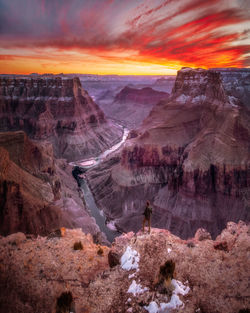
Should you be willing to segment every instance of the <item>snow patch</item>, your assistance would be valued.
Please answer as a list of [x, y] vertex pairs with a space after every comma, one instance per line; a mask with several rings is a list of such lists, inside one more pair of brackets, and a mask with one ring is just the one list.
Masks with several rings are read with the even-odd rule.
[[173, 249], [169, 248], [167, 250], [169, 254], [172, 250]]
[[128, 293], [132, 293], [134, 295], [143, 293], [149, 289], [146, 287], [143, 288], [140, 284], [137, 284], [135, 280], [133, 280], [128, 290]]
[[138, 271], [139, 271], [139, 266], [140, 254], [135, 250], [134, 250], [129, 246], [128, 246], [124, 254], [122, 255], [121, 260], [121, 267], [125, 270], [130, 270], [134, 269]]
[[135, 273], [131, 274], [127, 277], [130, 279], [134, 277], [135, 277]]
[[176, 98], [176, 101], [179, 102], [186, 102], [190, 97], [183, 94], [180, 95], [180, 96]]
[[159, 305], [154, 301], [151, 302], [148, 306], [144, 306], [145, 309], [150, 313], [163, 313], [168, 312], [168, 310], [176, 309], [180, 307], [184, 307], [184, 303], [179, 298], [178, 294], [185, 295], [190, 291], [190, 287], [183, 285], [180, 281], [173, 279], [172, 284], [174, 288], [170, 301], [168, 303], [164, 303], [164, 302]]
[[192, 103], [196, 103], [204, 101], [206, 98], [206, 96], [204, 95], [199, 95], [197, 96], [192, 99]]

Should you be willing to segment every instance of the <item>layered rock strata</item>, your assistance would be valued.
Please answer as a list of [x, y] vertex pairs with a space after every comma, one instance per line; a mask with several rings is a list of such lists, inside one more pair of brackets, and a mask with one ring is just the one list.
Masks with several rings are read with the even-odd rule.
[[[132, 232], [117, 238], [111, 249], [104, 246], [98, 246], [93, 243], [91, 236], [85, 235], [79, 230], [66, 230], [64, 237], [58, 238], [48, 238], [44, 237], [28, 238], [22, 233], [13, 234], [7, 237], [0, 238], [0, 300], [1, 310], [6, 313], [65, 312], [65, 307], [72, 312], [107, 313], [116, 313], [131, 312], [135, 313], [162, 312], [159, 307], [165, 307], [165, 311], [190, 313], [197, 312], [206, 312], [215, 313], [219, 312], [236, 313], [246, 312], [250, 309], [249, 290], [249, 227], [241, 222], [239, 224], [229, 223], [224, 231], [213, 241], [208, 237], [198, 236], [189, 241], [185, 241], [173, 235], [167, 230], [153, 229], [150, 235]], [[157, 286], [159, 275], [160, 266], [171, 261], [176, 267], [168, 289], [163, 292]], [[82, 249], [74, 250], [75, 243], [82, 243]]]
[[39, 77], [34, 79], [29, 77], [25, 78], [12, 78], [0, 77], [0, 131], [24, 130], [30, 138], [38, 140], [48, 140], [53, 144], [54, 150], [56, 156], [65, 158], [71, 161], [97, 155], [119, 140], [122, 135], [122, 129], [116, 125], [106, 120], [103, 113], [83, 88], [78, 78], [68, 79], [58, 77], [54, 78]]
[[30, 234], [47, 234], [61, 227], [67, 227], [69, 228], [80, 227], [87, 233], [97, 234], [99, 229], [87, 211], [80, 194], [75, 187], [76, 185], [71, 173], [72, 169], [64, 160], [57, 160], [54, 158], [52, 146], [50, 142], [35, 143], [28, 139], [24, 132], [19, 131], [17, 132], [8, 132], [0, 133], [0, 234], [5, 235], [19, 231]]
[[220, 73], [222, 78], [222, 82], [227, 94], [231, 99], [231, 101], [234, 101], [238, 99], [246, 106], [249, 108], [250, 106], [250, 69], [248, 68], [215, 68], [214, 71], [216, 71]]
[[149, 87], [146, 87], [141, 89], [137, 89], [126, 86], [120, 92], [116, 94], [113, 101], [106, 101], [101, 98], [99, 98], [98, 102], [103, 109], [106, 115], [114, 119], [121, 121], [126, 126], [130, 129], [137, 128], [141, 123], [147, 116], [155, 104], [156, 105], [159, 101], [169, 98], [169, 94], [165, 92], [157, 91]]
[[123, 230], [140, 230], [146, 199], [150, 200], [153, 206], [152, 222], [154, 226], [170, 229], [174, 233], [184, 238], [194, 235], [197, 228], [204, 227], [210, 231], [213, 237], [217, 235], [226, 224], [228, 220], [236, 221], [240, 219], [250, 221], [250, 113], [248, 109], [240, 100], [234, 101], [227, 95], [223, 86], [220, 73], [210, 70], [184, 68], [178, 72], [174, 88], [169, 99], [154, 107], [150, 114], [139, 129], [131, 133], [121, 153], [116, 157], [107, 161], [99, 167], [93, 169], [87, 174], [91, 188], [99, 205], [110, 218], [115, 219], [117, 227]]

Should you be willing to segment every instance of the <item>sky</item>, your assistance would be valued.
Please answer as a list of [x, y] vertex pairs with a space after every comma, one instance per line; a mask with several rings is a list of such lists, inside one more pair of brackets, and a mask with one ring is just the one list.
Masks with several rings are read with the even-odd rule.
[[27, 74], [35, 72], [40, 73], [75, 73], [137, 75], [173, 75], [183, 66], [208, 68], [221, 67], [250, 67], [250, 0], [0, 0], [0, 73], [8, 73]]

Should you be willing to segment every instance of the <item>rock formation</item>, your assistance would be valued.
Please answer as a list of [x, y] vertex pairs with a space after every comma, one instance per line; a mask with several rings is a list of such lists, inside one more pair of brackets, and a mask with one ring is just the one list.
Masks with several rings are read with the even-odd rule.
[[[151, 234], [131, 233], [118, 237], [111, 248], [95, 245], [90, 235], [85, 235], [79, 230], [67, 230], [62, 238], [50, 238], [42, 237], [34, 238], [26, 237], [22, 232], [0, 238], [0, 302], [1, 312], [9, 313], [58, 312], [66, 312], [59, 309], [64, 305], [70, 307], [70, 311], [78, 313], [121, 313], [130, 312], [134, 313], [163, 312], [159, 307], [165, 308], [164, 312], [181, 312], [185, 313], [204, 312], [215, 313], [219, 312], [234, 313], [248, 312], [250, 308], [249, 291], [249, 280], [250, 270], [248, 252], [249, 254], [250, 228], [242, 222], [238, 224], [228, 223], [227, 227], [215, 241], [204, 238], [201, 242], [198, 237], [188, 241], [182, 240], [166, 230], [152, 229]], [[161, 266], [171, 261], [176, 267], [168, 290], [164, 291], [157, 289], [156, 282]], [[76, 242], [82, 242], [82, 250], [73, 250]], [[117, 261], [110, 265], [110, 260], [115, 257]]]
[[64, 160], [55, 160], [51, 143], [35, 143], [30, 140], [22, 130], [16, 132], [6, 132], [0, 133], [0, 234], [5, 235], [19, 231], [30, 234], [46, 234], [63, 226], [69, 228], [80, 227], [87, 233], [97, 234], [99, 230], [94, 220], [90, 217], [80, 196], [71, 173], [72, 169]]
[[72, 161], [96, 155], [106, 149], [119, 140], [122, 135], [122, 130], [116, 125], [111, 122], [106, 120], [103, 113], [83, 88], [78, 78], [68, 79], [57, 77], [42, 77], [35, 78], [16, 78], [0, 77], [0, 131], [24, 130], [30, 138], [38, 140], [49, 140], [53, 145], [56, 157], [62, 157]]
[[244, 105], [250, 107], [250, 69], [248, 68], [217, 68], [213, 69], [213, 70], [220, 73], [221, 74], [222, 82], [226, 92], [231, 99], [231, 101], [237, 101], [237, 99], [241, 101]]
[[170, 99], [155, 106], [140, 128], [131, 133], [120, 155], [105, 162], [87, 173], [90, 186], [99, 206], [110, 219], [114, 219], [117, 227], [124, 231], [141, 229], [142, 215], [146, 200], [150, 200], [154, 209], [152, 219], [153, 226], [167, 229], [183, 238], [187, 238], [193, 236], [197, 228], [203, 227], [209, 230], [214, 238], [223, 228], [229, 220], [237, 221], [241, 219], [246, 221], [250, 219], [250, 111], [240, 100], [234, 101], [227, 94], [223, 86], [220, 73], [210, 70], [183, 68], [178, 73]]
[[106, 115], [112, 118], [124, 122], [122, 123], [131, 129], [133, 128], [137, 128], [150, 112], [153, 106], [163, 99], [168, 99], [169, 93], [157, 91], [149, 87], [146, 87], [141, 89], [137, 89], [126, 86], [117, 94], [112, 102], [108, 101], [104, 101], [99, 97], [99, 102]]

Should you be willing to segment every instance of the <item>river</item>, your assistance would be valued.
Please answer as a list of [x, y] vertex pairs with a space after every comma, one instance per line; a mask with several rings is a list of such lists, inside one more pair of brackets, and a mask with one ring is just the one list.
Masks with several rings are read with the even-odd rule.
[[107, 156], [116, 151], [120, 148], [127, 138], [129, 130], [123, 127], [123, 135], [122, 140], [96, 157], [69, 163], [72, 166], [74, 166], [74, 169], [72, 173], [79, 185], [83, 192], [85, 201], [88, 209], [90, 210], [91, 215], [95, 218], [96, 222], [100, 229], [106, 236], [108, 241], [111, 243], [113, 242], [114, 238], [120, 235], [120, 233], [116, 231], [115, 227], [112, 222], [106, 223], [106, 218], [103, 212], [97, 206], [93, 195], [88, 185], [86, 180], [79, 175], [81, 171], [85, 172], [101, 163]]

